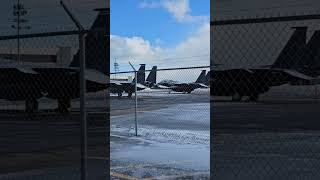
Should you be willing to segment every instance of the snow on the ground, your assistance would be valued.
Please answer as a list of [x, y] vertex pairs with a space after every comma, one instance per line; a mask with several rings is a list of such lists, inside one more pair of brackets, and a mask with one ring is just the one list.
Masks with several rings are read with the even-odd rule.
[[[140, 140], [150, 140], [156, 142], [169, 142], [177, 144], [209, 144], [210, 140], [210, 134], [206, 131], [195, 131], [181, 130], [159, 129], [152, 129], [152, 127], [148, 128], [143, 128], [139, 127], [138, 130], [138, 136], [143, 138]], [[135, 134], [135, 129], [133, 128], [127, 129], [129, 128], [124, 128], [113, 126], [112, 127], [112, 131], [114, 134], [112, 135], [119, 134], [123, 134], [125, 131], [125, 134], [130, 135]]]
[[[200, 103], [198, 104], [179, 104], [170, 106], [162, 109], [140, 113], [138, 115], [139, 119], [138, 128], [138, 137], [134, 136], [135, 132], [132, 115], [127, 115], [115, 116], [111, 118], [111, 136], [123, 139], [117, 143], [117, 140], [111, 142], [111, 161], [126, 162], [136, 164], [150, 164], [167, 166], [171, 168], [186, 169], [197, 171], [208, 171], [210, 167], [210, 124], [209, 103]], [[180, 129], [178, 128], [165, 128], [169, 123], [173, 126], [185, 126]], [[122, 126], [125, 123], [132, 123], [126, 127]], [[199, 126], [203, 126], [208, 128], [199, 128]], [[141, 143], [133, 143], [137, 141]], [[157, 121], [162, 119], [164, 121]], [[189, 125], [183, 125], [184, 123]], [[188, 161], [189, 163], [183, 162]]]
[[[196, 143], [209, 144], [210, 136], [210, 115], [209, 111], [210, 107], [209, 103], [195, 103], [191, 104], [180, 104], [169, 106], [169, 107], [151, 111], [146, 111], [138, 114], [138, 133], [140, 136], [150, 140], [154, 140], [158, 142], [170, 141], [178, 144], [183, 143]], [[134, 116], [131, 114], [125, 115], [115, 116], [111, 117], [111, 132], [120, 133], [131, 134], [135, 134], [134, 123]]]

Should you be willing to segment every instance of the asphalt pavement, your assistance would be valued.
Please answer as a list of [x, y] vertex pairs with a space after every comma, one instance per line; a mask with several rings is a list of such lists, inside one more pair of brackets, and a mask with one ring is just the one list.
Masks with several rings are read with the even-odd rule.
[[320, 179], [320, 157], [318, 152], [320, 151], [320, 113], [319, 109], [320, 105], [320, 101], [314, 92], [315, 87], [307, 87], [307, 90], [302, 87], [293, 87], [291, 93], [289, 89], [285, 90], [278, 88], [262, 96], [260, 102], [234, 102], [212, 99], [211, 114], [213, 126], [212, 135], [212, 158], [211, 171], [214, 179], [229, 180], [241, 180], [252, 179], [269, 180], [288, 179], [311, 180]]

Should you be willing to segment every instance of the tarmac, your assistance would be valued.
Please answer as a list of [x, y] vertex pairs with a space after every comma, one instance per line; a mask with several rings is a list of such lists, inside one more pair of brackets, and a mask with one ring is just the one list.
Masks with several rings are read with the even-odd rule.
[[[110, 97], [111, 121], [110, 141], [111, 145], [111, 164], [110, 171], [112, 179], [210, 179], [209, 168], [213, 176], [211, 178], [231, 180], [244, 179], [319, 179], [320, 158], [319, 154], [320, 148], [319, 94], [314, 87], [309, 87], [308, 92], [301, 87], [295, 87], [296, 91], [290, 92], [280, 87], [262, 96], [259, 102], [231, 102], [229, 97], [209, 97], [208, 93], [197, 92], [190, 94], [159, 92], [139, 92], [138, 97], [138, 137], [135, 136], [134, 121], [134, 100], [126, 97], [118, 98], [114, 96]], [[41, 103], [41, 112], [30, 116], [22, 112], [23, 103], [16, 103], [0, 102], [0, 119], [1, 123], [0, 140], [1, 144], [0, 151], [0, 180], [15, 179], [19, 180], [32, 179], [80, 179], [80, 143], [78, 100], [74, 100], [72, 113], [63, 115], [47, 110], [55, 106], [55, 102], [43, 99]], [[109, 129], [105, 123], [108, 116], [104, 92], [99, 95], [88, 95], [89, 139], [90, 145], [89, 152], [89, 173], [92, 179], [101, 179], [109, 172], [104, 172], [104, 166], [109, 159], [104, 155], [108, 154], [104, 144]], [[211, 141], [212, 160], [210, 165], [210, 145]]]
[[292, 87], [291, 92], [288, 88], [278, 87], [262, 96], [259, 102], [232, 102], [212, 97], [211, 115], [213, 124], [212, 139], [211, 143], [213, 160], [211, 166], [211, 172], [214, 179], [229, 180], [243, 180], [250, 179], [271, 180], [286, 179], [313, 180], [320, 179], [320, 157], [318, 152], [320, 151], [320, 110], [319, 112], [320, 99], [314, 91], [314, 87], [308, 87], [304, 90], [303, 87]]
[[[81, 149], [80, 136], [81, 138], [80, 127], [80, 116], [77, 99], [72, 102], [73, 107], [71, 112], [63, 114], [51, 110], [56, 108], [56, 102], [48, 99], [42, 99], [40, 105], [40, 112], [28, 114], [23, 111], [24, 106], [24, 102], [11, 102], [1, 101], [0, 105], [1, 109], [0, 114], [0, 180], [30, 180], [44, 179], [48, 180], [69, 179], [71, 180], [80, 178], [80, 168], [81, 160], [80, 155]], [[109, 173], [107, 170], [108, 154], [107, 137], [108, 131], [107, 124], [109, 115], [107, 113], [104, 99], [100, 97], [100, 99], [89, 97], [88, 100], [88, 164], [88, 179], [105, 179]], [[97, 107], [92, 106], [96, 101], [100, 101]]]

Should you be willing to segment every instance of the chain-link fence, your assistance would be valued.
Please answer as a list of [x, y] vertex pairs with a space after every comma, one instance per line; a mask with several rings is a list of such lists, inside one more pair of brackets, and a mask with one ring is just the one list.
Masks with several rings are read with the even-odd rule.
[[[110, 88], [111, 98], [111, 174], [119, 173], [129, 175], [136, 178], [156, 178], [160, 176], [164, 176], [180, 178], [188, 177], [209, 179], [209, 142], [210, 140], [209, 129], [210, 122], [209, 117], [209, 99], [210, 95], [209, 78], [209, 66], [199, 67], [158, 69], [155, 65], [151, 70], [145, 70], [145, 66], [143, 63], [139, 70], [135, 72], [124, 72], [111, 74]], [[191, 153], [195, 154], [198, 158], [187, 156]], [[135, 91], [135, 83], [137, 79], [137, 91]]]
[[[106, 179], [108, 175], [108, 117], [107, 113], [109, 110], [107, 88], [109, 68], [109, 9], [97, 9], [97, 16], [89, 30], [74, 30], [4, 36], [0, 36], [0, 119], [1, 128], [0, 133], [0, 141], [3, 145], [0, 149], [0, 179], [78, 179], [86, 177], [90, 179]], [[85, 61], [85, 67], [81, 73], [82, 57]], [[86, 93], [83, 97], [81, 92]]]
[[320, 175], [317, 170], [320, 166], [319, 156], [314, 152], [319, 150], [319, 142], [316, 138], [319, 134], [319, 125], [318, 120], [320, 116], [317, 108], [319, 104], [319, 67], [320, 63], [319, 54], [320, 41], [319, 30], [319, 15], [305, 15], [299, 16], [243, 19], [229, 20], [215, 20], [211, 22], [211, 64], [215, 66], [212, 68], [211, 81], [212, 86], [211, 91], [212, 98], [211, 114], [212, 124], [211, 128], [212, 138], [212, 162], [211, 167], [213, 178], [220, 179], [318, 179]]

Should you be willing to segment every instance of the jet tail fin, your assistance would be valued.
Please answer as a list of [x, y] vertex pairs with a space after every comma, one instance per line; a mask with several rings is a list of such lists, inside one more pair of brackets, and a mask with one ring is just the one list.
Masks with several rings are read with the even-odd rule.
[[195, 82], [196, 83], [203, 83], [204, 84], [205, 83], [206, 71], [207, 70], [202, 70], [201, 74], [199, 76]]
[[[109, 43], [110, 39], [109, 34], [110, 23], [109, 22], [110, 12], [110, 8], [96, 9], [99, 12], [89, 32], [85, 38], [85, 50], [86, 64], [86, 68], [94, 69], [108, 75], [110, 71], [109, 66], [110, 66], [109, 62], [110, 52], [109, 47]], [[72, 67], [79, 67], [79, 50], [74, 56], [72, 61], [70, 65]]]
[[[140, 64], [140, 67], [137, 73], [137, 83], [143, 84], [145, 81], [145, 64]], [[135, 82], [135, 78], [134, 77], [133, 82]]]
[[306, 48], [306, 51], [304, 59], [305, 61], [303, 65], [302, 63], [302, 66], [309, 70], [312, 69], [316, 69], [320, 67], [320, 30], [316, 30], [309, 41]]
[[149, 74], [146, 80], [148, 82], [152, 84], [156, 84], [157, 69], [157, 66], [153, 66], [152, 69]]
[[307, 27], [302, 26], [304, 27], [291, 27], [295, 30], [291, 37], [288, 41], [287, 43], [280, 53], [278, 57], [271, 67], [271, 68], [292, 69], [296, 68], [300, 62], [301, 63], [303, 61], [303, 57], [305, 53]]
[[210, 77], [211, 71], [209, 71], [205, 77], [205, 83], [204, 84], [208, 86], [209, 84], [210, 86]]

